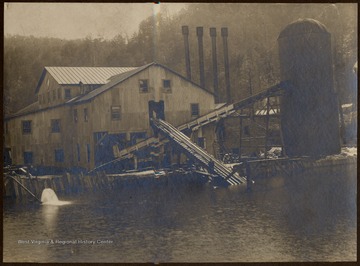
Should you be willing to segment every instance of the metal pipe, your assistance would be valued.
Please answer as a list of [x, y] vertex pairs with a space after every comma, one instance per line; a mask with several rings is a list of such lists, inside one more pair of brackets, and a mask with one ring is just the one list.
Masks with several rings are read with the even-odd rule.
[[189, 42], [188, 38], [189, 32], [188, 26], [182, 26], [182, 33], [184, 38], [185, 56], [186, 70], [186, 74], [188, 79], [191, 80], [191, 72], [190, 57], [189, 46]]
[[227, 103], [230, 103], [231, 101], [231, 90], [230, 79], [229, 68], [228, 49], [228, 45], [227, 40], [228, 34], [228, 30], [225, 26], [224, 28], [221, 28], [221, 35], [223, 40], [224, 58], [225, 77], [226, 89], [226, 97]]
[[197, 27], [196, 29], [198, 41], [199, 60], [199, 64], [200, 82], [200, 86], [204, 88], [205, 86], [205, 79], [204, 68], [204, 64], [203, 45], [203, 27]]
[[212, 52], [213, 70], [213, 83], [215, 98], [215, 102], [218, 103], [219, 103], [219, 99], [218, 82], [218, 77], [217, 60], [216, 41], [216, 28], [212, 27], [211, 29], [210, 27], [210, 36], [212, 40]]
[[11, 178], [17, 183], [26, 191], [39, 202], [41, 203], [41, 200], [38, 198], [28, 189], [20, 182], [14, 177], [10, 175], [8, 176]]

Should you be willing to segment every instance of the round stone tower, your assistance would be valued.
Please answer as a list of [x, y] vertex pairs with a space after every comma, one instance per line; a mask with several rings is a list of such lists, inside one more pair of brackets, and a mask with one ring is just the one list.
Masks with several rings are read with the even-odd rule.
[[301, 19], [290, 24], [282, 30], [278, 38], [281, 74], [282, 81], [289, 81], [291, 85], [283, 97], [281, 104], [281, 128], [283, 137], [285, 153], [289, 156], [321, 156], [339, 153], [341, 148], [340, 144], [338, 100], [334, 90], [333, 69], [331, 47], [331, 35], [323, 24], [313, 19]]

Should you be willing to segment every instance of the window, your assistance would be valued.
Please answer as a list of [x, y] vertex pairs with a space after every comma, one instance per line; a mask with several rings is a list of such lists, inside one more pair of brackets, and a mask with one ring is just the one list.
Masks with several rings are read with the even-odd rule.
[[47, 80], [47, 86], [49, 89], [50, 82], [49, 77]]
[[78, 120], [78, 114], [77, 109], [74, 109], [73, 112], [73, 119], [76, 124]]
[[50, 91], [48, 91], [48, 103], [50, 103], [51, 102]]
[[22, 121], [22, 128], [23, 134], [31, 134], [32, 129], [31, 125], [31, 121], [29, 120], [25, 121]]
[[121, 107], [119, 106], [112, 106], [111, 109], [111, 120], [120, 120], [121, 118]]
[[191, 106], [191, 115], [192, 117], [196, 117], [199, 116], [199, 104], [197, 103], [192, 103]]
[[172, 92], [171, 87], [171, 80], [163, 80], [163, 91], [166, 93], [170, 93]]
[[80, 152], [81, 152], [80, 148], [80, 144], [77, 144], [77, 159], [79, 163], [81, 158], [80, 157]]
[[56, 99], [56, 92], [57, 91], [53, 90], [53, 101], [57, 100]]
[[55, 119], [51, 120], [51, 132], [54, 133], [59, 133], [61, 131], [60, 120], [61, 119]]
[[88, 109], [86, 108], [84, 108], [84, 121], [87, 122], [88, 120]]
[[149, 91], [148, 84], [148, 80], [146, 79], [141, 79], [143, 80], [139, 80], [139, 88], [141, 93], [145, 93]]
[[88, 144], [86, 145], [87, 151], [87, 161], [89, 164], [90, 160], [90, 155], [91, 157], [90, 148], [90, 144]]
[[198, 144], [200, 147], [205, 149], [206, 147], [206, 141], [205, 137], [198, 137]]
[[63, 149], [55, 149], [55, 162], [64, 162], [64, 153]]
[[71, 99], [71, 90], [69, 89], [65, 89], [65, 99]]
[[58, 88], [58, 99], [61, 99], [61, 88]]
[[24, 164], [29, 165], [27, 164], [32, 164], [33, 162], [33, 153], [31, 152], [25, 152], [23, 153], [24, 159]]
[[247, 124], [245, 127], [244, 125], [243, 132], [244, 136], [250, 136], [250, 128]]

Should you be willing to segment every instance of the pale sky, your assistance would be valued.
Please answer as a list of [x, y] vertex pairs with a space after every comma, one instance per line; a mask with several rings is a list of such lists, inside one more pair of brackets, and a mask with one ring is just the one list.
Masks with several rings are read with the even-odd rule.
[[151, 3], [4, 3], [4, 34], [19, 35], [41, 37], [53, 37], [67, 39], [75, 39], [89, 37], [97, 38], [101, 37], [107, 39], [112, 38], [119, 34], [126, 34], [130, 37], [133, 33], [137, 31], [139, 24], [142, 20], [159, 12], [167, 12], [172, 15], [184, 8], [186, 4], [178, 3], [165, 3], [155, 4]]

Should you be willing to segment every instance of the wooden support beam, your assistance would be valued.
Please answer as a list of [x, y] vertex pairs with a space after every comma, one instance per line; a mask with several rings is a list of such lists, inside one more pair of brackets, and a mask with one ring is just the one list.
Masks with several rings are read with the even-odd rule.
[[265, 152], [264, 150], [265, 155], [265, 159], [269, 158], [268, 157], [268, 153], [267, 151], [268, 147], [268, 143], [269, 127], [269, 118], [270, 104], [270, 100], [268, 96], [267, 99], [267, 103], [266, 107], [267, 106], [266, 118], [265, 135]]

